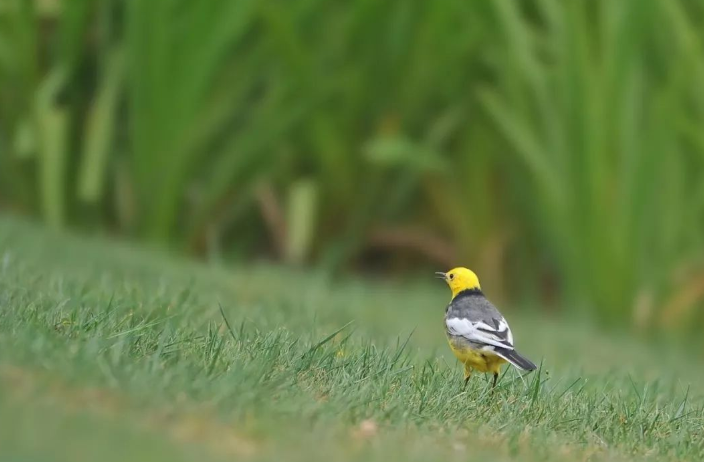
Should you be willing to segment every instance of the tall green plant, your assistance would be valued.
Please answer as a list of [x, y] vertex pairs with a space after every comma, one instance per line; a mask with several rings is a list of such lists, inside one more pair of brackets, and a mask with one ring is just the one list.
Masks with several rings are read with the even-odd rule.
[[702, 118], [704, 109], [701, 2], [643, 0], [562, 2], [557, 0], [424, 2], [360, 0], [342, 3], [319, 0], [291, 1], [81, 0], [57, 3], [8, 0], [0, 4], [0, 204], [40, 213], [49, 222], [96, 225], [220, 258], [240, 259], [265, 252], [293, 263], [316, 262], [332, 269], [367, 260], [390, 262], [408, 268], [416, 255], [441, 267], [458, 264], [475, 267], [491, 291], [540, 295], [546, 275], [552, 277], [565, 301], [578, 300], [605, 321], [625, 321], [638, 305], [652, 324], [659, 322], [654, 307], [667, 306], [660, 317], [698, 302], [697, 272], [685, 277], [683, 291], [675, 275], [701, 256], [704, 199]]
[[518, 204], [525, 221], [531, 224], [541, 243], [556, 255], [567, 292], [595, 307], [602, 319], [614, 321], [628, 315], [643, 292], [654, 295], [659, 301], [674, 288], [669, 284], [679, 264], [701, 253], [703, 236], [694, 237], [691, 230], [700, 229], [704, 204], [700, 191], [702, 162], [701, 154], [687, 146], [677, 125], [684, 122], [702, 125], [701, 115], [692, 113], [686, 90], [698, 87], [688, 69], [703, 59], [694, 47], [673, 45], [682, 24], [666, 12], [680, 12], [680, 7], [651, 1], [599, 2], [562, 2], [547, 0], [539, 2], [538, 17], [529, 19], [518, 3], [507, 1], [494, 2], [495, 17], [503, 38], [493, 51], [504, 59], [494, 61], [499, 85], [481, 90], [482, 101], [511, 148], [507, 152], [516, 166], [512, 171], [524, 199]]

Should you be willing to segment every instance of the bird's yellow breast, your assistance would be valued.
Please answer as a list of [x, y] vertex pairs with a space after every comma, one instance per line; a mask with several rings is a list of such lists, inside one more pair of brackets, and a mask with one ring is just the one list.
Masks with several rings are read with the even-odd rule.
[[472, 348], [467, 345], [448, 339], [450, 347], [459, 361], [468, 366], [481, 372], [487, 372], [498, 373], [502, 364], [507, 361], [489, 351], [480, 351]]

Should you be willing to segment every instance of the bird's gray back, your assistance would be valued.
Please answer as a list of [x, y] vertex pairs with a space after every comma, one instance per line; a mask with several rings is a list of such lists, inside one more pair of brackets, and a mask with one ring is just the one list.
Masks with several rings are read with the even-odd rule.
[[483, 294], [480, 292], [476, 293], [464, 294], [460, 293], [448, 306], [446, 312], [446, 318], [465, 318], [474, 322], [481, 321], [490, 326], [494, 326], [494, 320], [501, 320], [503, 317], [493, 304], [487, 300]]

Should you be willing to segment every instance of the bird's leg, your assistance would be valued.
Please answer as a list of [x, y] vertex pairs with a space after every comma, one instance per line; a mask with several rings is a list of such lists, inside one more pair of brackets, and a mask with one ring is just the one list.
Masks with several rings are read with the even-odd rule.
[[492, 389], [495, 388], [499, 374], [496, 371], [493, 375], [493, 380]]
[[466, 364], [464, 366], [464, 383], [465, 387], [467, 386], [468, 382], [471, 377], [471, 373], [472, 371], [470, 366]]

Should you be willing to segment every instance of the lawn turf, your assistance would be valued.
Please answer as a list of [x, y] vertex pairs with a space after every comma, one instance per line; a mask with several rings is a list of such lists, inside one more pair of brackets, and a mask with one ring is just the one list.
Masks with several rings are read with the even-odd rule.
[[0, 217], [0, 458], [6, 460], [384, 460], [704, 460], [704, 360], [683, 357], [677, 348], [645, 343], [612, 330], [606, 332], [577, 322], [548, 318], [540, 311], [505, 309], [521, 351], [542, 364], [540, 371], [524, 377], [509, 369], [493, 394], [486, 379], [477, 374], [464, 389], [461, 370], [447, 350], [441, 320], [449, 292], [429, 276], [427, 283], [410, 284], [388, 280], [331, 280], [326, 275], [258, 264], [230, 269], [198, 264], [157, 251], [50, 231], [12, 218]]

